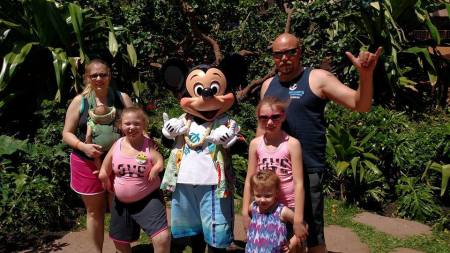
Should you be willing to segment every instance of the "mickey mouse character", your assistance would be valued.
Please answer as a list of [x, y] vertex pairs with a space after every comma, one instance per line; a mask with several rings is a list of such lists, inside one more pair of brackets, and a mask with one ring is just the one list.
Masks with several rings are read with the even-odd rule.
[[231, 158], [229, 154], [229, 149], [238, 139], [237, 135], [240, 129], [236, 122], [228, 117], [225, 113], [231, 108], [235, 101], [235, 96], [229, 89], [234, 85], [243, 83], [246, 68], [242, 58], [236, 54], [223, 59], [219, 66], [201, 65], [195, 67], [188, 73], [186, 65], [177, 60], [169, 60], [162, 68], [165, 84], [178, 90], [184, 87], [189, 95], [180, 99], [180, 105], [186, 113], [177, 118], [170, 119], [166, 113], [163, 114], [164, 124], [162, 131], [165, 137], [176, 141], [169, 157], [161, 187], [164, 190], [172, 191], [171, 216], [171, 231], [174, 238], [192, 237], [192, 252], [203, 252], [205, 248], [204, 240], [208, 245], [209, 252], [222, 252], [233, 242], [233, 224], [234, 220], [233, 203], [233, 194], [234, 183], [232, 179]]

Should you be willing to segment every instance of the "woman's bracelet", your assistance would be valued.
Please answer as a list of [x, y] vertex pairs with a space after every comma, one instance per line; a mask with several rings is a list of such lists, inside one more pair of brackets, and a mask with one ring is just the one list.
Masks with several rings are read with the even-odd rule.
[[78, 147], [81, 142], [82, 141], [78, 140], [77, 141], [75, 145], [75, 149], [79, 150], [79, 147]]

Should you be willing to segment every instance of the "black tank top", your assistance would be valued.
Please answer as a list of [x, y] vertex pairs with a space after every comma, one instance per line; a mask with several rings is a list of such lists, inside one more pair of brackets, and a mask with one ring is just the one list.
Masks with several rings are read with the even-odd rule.
[[264, 96], [274, 96], [284, 100], [290, 99], [290, 103], [286, 112], [287, 118], [282, 127], [287, 133], [296, 138], [301, 142], [302, 147], [304, 170], [309, 173], [321, 172], [325, 169], [326, 125], [324, 117], [324, 111], [327, 100], [322, 99], [314, 94], [311, 90], [309, 84], [309, 78], [312, 68], [305, 68], [301, 75], [290, 82], [281, 83], [278, 74], [273, 78]]

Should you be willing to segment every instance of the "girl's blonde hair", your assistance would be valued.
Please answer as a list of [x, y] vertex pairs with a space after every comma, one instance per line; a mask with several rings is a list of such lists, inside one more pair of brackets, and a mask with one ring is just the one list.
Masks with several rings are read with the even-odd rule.
[[257, 172], [257, 173], [253, 175], [250, 181], [251, 190], [252, 192], [256, 189], [263, 189], [261, 188], [267, 189], [267, 188], [276, 190], [276, 192], [279, 192], [280, 188], [280, 180], [278, 176], [271, 170], [262, 170]]
[[142, 108], [136, 106], [132, 106], [123, 109], [120, 116], [117, 121], [118, 128], [121, 129], [121, 126], [123, 115], [127, 113], [134, 113], [139, 117], [141, 118], [144, 123], [144, 130], [147, 131], [149, 126], [149, 118]]
[[100, 64], [105, 66], [109, 75], [111, 75], [111, 70], [109, 64], [105, 61], [101, 59], [95, 58], [96, 59], [92, 59], [85, 67], [85, 71], [83, 75], [83, 82], [85, 87], [84, 88], [81, 94], [84, 96], [87, 96], [92, 90], [91, 81], [89, 77], [90, 69], [93, 64]]
[[260, 116], [259, 115], [260, 110], [263, 105], [268, 105], [282, 112], [283, 113], [285, 113], [290, 101], [288, 100], [283, 100], [277, 97], [271, 96], [264, 96], [259, 102], [256, 108], [256, 116]]

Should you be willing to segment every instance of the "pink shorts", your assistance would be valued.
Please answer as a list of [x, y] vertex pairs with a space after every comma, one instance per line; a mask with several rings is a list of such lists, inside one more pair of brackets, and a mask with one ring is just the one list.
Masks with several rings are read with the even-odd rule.
[[100, 180], [98, 179], [98, 175], [92, 173], [97, 169], [93, 160], [89, 160], [79, 157], [76, 153], [71, 153], [70, 157], [71, 179], [70, 185], [73, 190], [78, 193], [84, 195], [93, 195], [102, 193], [105, 191]]

